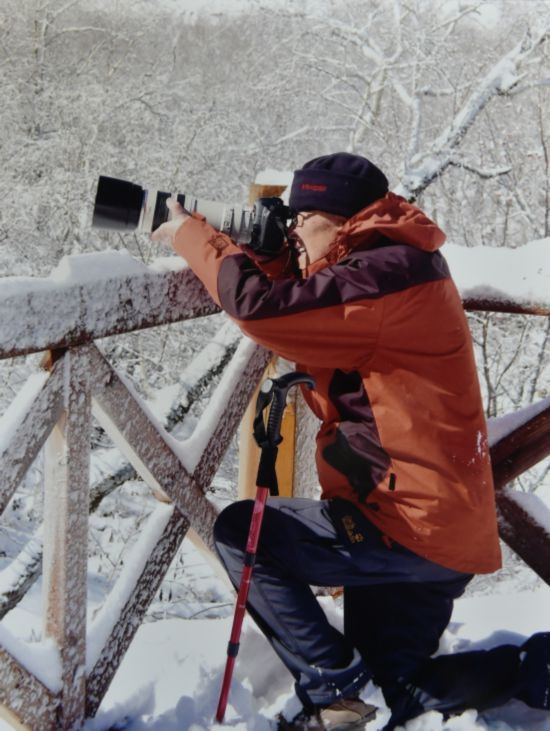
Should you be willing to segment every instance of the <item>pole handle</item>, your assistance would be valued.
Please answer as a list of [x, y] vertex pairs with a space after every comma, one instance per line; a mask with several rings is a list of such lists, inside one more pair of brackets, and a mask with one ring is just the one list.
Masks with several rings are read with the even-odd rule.
[[[314, 379], [307, 374], [299, 372], [285, 374], [278, 378], [273, 379], [269, 378], [265, 380], [261, 387], [257, 402], [254, 423], [254, 438], [261, 449], [267, 447], [275, 448], [282, 442], [281, 427], [288, 392], [294, 385], [305, 384], [312, 390], [315, 385]], [[263, 413], [270, 406], [266, 429]]]

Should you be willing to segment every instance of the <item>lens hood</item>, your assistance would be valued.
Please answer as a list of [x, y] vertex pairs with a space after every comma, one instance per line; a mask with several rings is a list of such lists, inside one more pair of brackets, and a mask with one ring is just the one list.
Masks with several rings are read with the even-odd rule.
[[142, 208], [145, 191], [141, 186], [124, 180], [103, 176], [99, 176], [92, 223], [93, 227], [114, 230], [135, 230], [138, 225]]

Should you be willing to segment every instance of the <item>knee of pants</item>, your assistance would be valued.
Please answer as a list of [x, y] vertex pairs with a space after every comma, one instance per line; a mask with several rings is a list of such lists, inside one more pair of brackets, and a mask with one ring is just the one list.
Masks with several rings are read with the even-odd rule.
[[213, 530], [215, 544], [231, 546], [244, 550], [246, 546], [254, 502], [253, 500], [241, 500], [233, 503], [223, 509], [216, 519]]

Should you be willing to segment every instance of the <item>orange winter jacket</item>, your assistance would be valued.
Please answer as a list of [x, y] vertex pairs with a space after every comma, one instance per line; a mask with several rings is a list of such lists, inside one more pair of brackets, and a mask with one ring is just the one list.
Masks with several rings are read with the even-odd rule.
[[282, 274], [275, 276], [276, 262], [269, 263], [271, 274], [228, 238], [197, 217], [187, 221], [177, 232], [174, 246], [206, 286], [211, 296], [251, 338], [296, 364], [298, 370], [311, 374], [317, 383], [314, 391], [303, 390], [305, 399], [322, 424], [317, 439], [317, 465], [323, 498], [341, 497], [354, 502], [387, 537], [426, 558], [454, 570], [470, 573], [494, 571], [500, 564], [494, 495], [485, 421], [469, 331], [461, 301], [439, 248], [446, 238], [439, 228], [414, 206], [390, 192], [345, 223], [327, 257], [313, 264], [303, 278]]

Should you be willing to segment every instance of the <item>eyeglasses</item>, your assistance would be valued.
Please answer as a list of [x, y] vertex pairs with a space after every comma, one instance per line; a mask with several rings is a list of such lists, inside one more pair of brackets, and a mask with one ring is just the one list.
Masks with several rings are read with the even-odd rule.
[[297, 212], [294, 217], [289, 228], [294, 229], [303, 226], [305, 221], [311, 217], [316, 214], [316, 211], [309, 212]]

